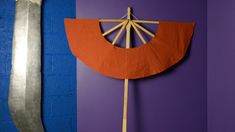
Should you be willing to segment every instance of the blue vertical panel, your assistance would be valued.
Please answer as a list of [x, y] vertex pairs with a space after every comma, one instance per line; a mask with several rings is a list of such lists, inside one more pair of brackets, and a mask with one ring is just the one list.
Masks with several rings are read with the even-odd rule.
[[0, 49], [0, 131], [3, 132], [17, 132], [17, 130], [14, 125], [12, 120], [11, 119], [8, 107], [8, 98], [9, 88], [11, 60], [12, 41], [13, 29], [14, 22], [15, 6], [15, 1], [13, 0], [0, 0]]
[[72, 55], [69, 49], [65, 32], [64, 25], [64, 18], [75, 18], [75, 0], [66, 1], [60, 0], [44, 0], [42, 11], [42, 26], [43, 58], [42, 56], [43, 67], [42, 71], [43, 77], [43, 116], [43, 120], [46, 131], [53, 132], [74, 132], [77, 130], [76, 127], [76, 59]]
[[[76, 123], [76, 64], [76, 60], [70, 52], [67, 41], [64, 28], [64, 23], [63, 21], [65, 17], [75, 17], [75, 0], [66, 1], [50, 0], [44, 0], [42, 10], [42, 78], [43, 82], [42, 87], [42, 118], [44, 125], [46, 131], [51, 132], [77, 132]], [[9, 82], [11, 66], [11, 61], [12, 39], [14, 21], [15, 5], [15, 0], [0, 0], [0, 6], [1, 4], [0, 13], [0, 132], [18, 132], [14, 125], [10, 117], [7, 102], [8, 95], [9, 89]]]

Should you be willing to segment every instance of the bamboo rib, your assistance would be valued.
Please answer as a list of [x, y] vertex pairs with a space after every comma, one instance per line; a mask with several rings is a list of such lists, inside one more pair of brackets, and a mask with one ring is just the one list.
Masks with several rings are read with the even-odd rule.
[[105, 36], [116, 30], [118, 28], [122, 26], [126, 21], [123, 22], [115, 26], [104, 33], [103, 32], [103, 36]]
[[147, 42], [145, 40], [137, 28], [133, 23], [132, 21], [131, 24], [139, 37], [144, 44]]
[[151, 24], [159, 24], [161, 22], [157, 21], [153, 21], [139, 20], [133, 20], [133, 22], [138, 23]]
[[122, 22], [127, 20], [117, 19], [101, 19], [98, 21], [103, 22]]
[[114, 45], [120, 36], [126, 26], [127, 22], [126, 20], [123, 25], [122, 26], [122, 27], [116, 36], [113, 42], [112, 41], [112, 45]]
[[143, 31], [147, 34], [151, 36], [152, 37], [154, 37], [154, 34], [149, 31], [137, 23], [133, 22], [134, 25]]
[[133, 14], [131, 14], [131, 16], [138, 20], [138, 18]]

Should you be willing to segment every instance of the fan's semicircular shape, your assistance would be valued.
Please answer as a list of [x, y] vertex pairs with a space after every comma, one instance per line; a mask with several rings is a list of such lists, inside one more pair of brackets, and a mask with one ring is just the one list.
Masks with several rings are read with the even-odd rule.
[[[115, 78], [122, 79], [134, 79], [141, 78], [157, 74], [165, 70], [180, 61], [184, 56], [186, 52], [190, 42], [193, 32], [194, 23], [188, 22], [174, 22], [160, 21], [159, 23], [157, 32], [154, 35], [150, 32], [147, 33], [153, 37], [150, 41], [146, 42], [142, 36], [137, 28], [141, 26], [133, 20], [131, 24], [134, 29], [139, 36], [143, 43], [140, 47], [125, 49], [126, 48], [120, 48], [114, 45], [121, 33], [124, 29], [128, 22], [127, 20], [123, 21], [119, 24], [113, 28], [104, 33], [101, 32], [100, 27], [100, 19], [65, 19], [66, 31], [71, 51], [77, 57], [84, 63], [90, 67], [94, 70], [104, 75]], [[120, 27], [121, 28], [114, 39], [112, 44], [103, 37], [110, 32]]]

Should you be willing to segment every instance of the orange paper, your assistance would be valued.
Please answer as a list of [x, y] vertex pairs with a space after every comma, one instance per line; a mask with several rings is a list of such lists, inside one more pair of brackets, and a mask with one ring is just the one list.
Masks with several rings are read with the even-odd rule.
[[167, 69], [175, 64], [181, 60], [184, 56], [188, 48], [193, 33], [194, 27], [194, 23], [186, 22], [172, 22], [160, 21], [157, 32], [153, 38], [148, 42], [144, 44], [139, 47], [126, 49], [118, 47], [113, 45], [103, 37], [98, 19], [65, 19], [66, 32], [70, 48], [74, 56], [78, 57], [82, 62], [96, 71], [104, 75], [115, 78], [120, 79], [134, 79], [141, 78], [157, 74]]

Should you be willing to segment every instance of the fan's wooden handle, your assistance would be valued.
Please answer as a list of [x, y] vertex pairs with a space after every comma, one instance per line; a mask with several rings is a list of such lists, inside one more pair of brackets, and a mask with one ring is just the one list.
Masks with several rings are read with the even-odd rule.
[[127, 130], [127, 112], [128, 108], [127, 110], [128, 104], [128, 79], [125, 79], [124, 82], [124, 103], [123, 107], [124, 105], [123, 110], [123, 117], [122, 128], [122, 132], [126, 132]]
[[[124, 82], [124, 97], [123, 112], [123, 121], [122, 128], [122, 132], [126, 132], [127, 130], [127, 119], [128, 103], [128, 79], [125, 79]], [[131, 9], [132, 8], [128, 7], [127, 16], [128, 23], [126, 27], [126, 48], [130, 48], [130, 35], [131, 23], [130, 19], [131, 21]]]

